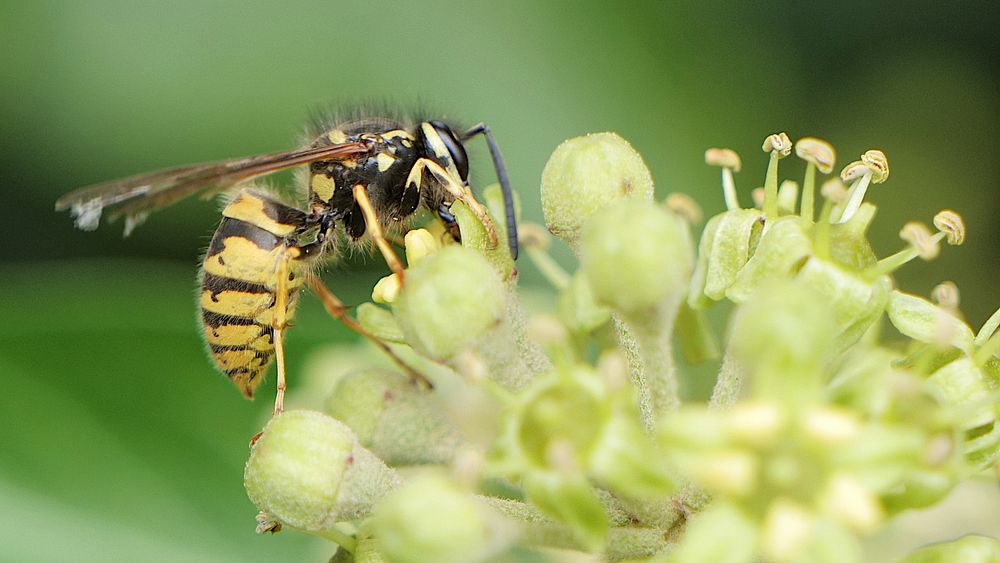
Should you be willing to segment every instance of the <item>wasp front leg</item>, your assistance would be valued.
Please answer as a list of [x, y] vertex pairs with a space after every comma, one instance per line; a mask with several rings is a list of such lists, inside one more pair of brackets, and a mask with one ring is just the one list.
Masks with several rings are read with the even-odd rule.
[[416, 161], [408, 176], [405, 186], [406, 190], [414, 189], [420, 191], [424, 172], [425, 170], [434, 176], [435, 180], [456, 200], [460, 200], [467, 205], [486, 228], [492, 248], [497, 248], [499, 239], [495, 226], [486, 208], [476, 200], [470, 189], [456, 181], [452, 177], [441, 165], [431, 159], [421, 158]]
[[397, 276], [401, 285], [404, 283], [405, 277], [403, 264], [386, 238], [374, 208], [367, 194], [366, 187], [360, 183], [353, 187], [354, 198], [362, 212], [366, 225], [368, 233], [379, 249], [388, 265]]

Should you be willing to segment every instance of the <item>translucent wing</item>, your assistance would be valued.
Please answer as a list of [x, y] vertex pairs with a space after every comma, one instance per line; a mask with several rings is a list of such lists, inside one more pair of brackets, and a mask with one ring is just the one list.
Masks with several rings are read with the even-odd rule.
[[112, 221], [122, 216], [126, 217], [125, 232], [126, 236], [145, 219], [149, 212], [168, 206], [199, 191], [211, 195], [246, 180], [298, 165], [321, 160], [344, 160], [367, 151], [365, 143], [344, 143], [319, 147], [304, 148], [244, 158], [183, 166], [134, 176], [81, 188], [63, 196], [56, 203], [56, 211], [70, 210], [77, 227], [84, 230], [95, 230], [104, 211], [109, 210]]

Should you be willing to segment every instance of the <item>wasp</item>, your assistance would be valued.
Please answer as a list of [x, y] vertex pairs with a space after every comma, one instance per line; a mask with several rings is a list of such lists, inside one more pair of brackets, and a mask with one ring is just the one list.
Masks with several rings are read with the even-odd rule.
[[[285, 386], [283, 336], [293, 317], [301, 288], [307, 283], [317, 292], [327, 310], [391, 354], [389, 349], [344, 313], [345, 306], [320, 282], [316, 273], [320, 264], [337, 255], [338, 240], [356, 241], [368, 236], [402, 281], [404, 268], [386, 238], [386, 230], [402, 228], [421, 205], [439, 218], [456, 238], [460, 237], [457, 222], [449, 210], [454, 201], [462, 201], [483, 221], [494, 244], [499, 244], [496, 230], [485, 208], [475, 199], [468, 184], [469, 162], [464, 144], [477, 135], [485, 137], [504, 196], [507, 244], [513, 257], [518, 253], [513, 197], [504, 161], [490, 129], [482, 123], [462, 132], [441, 120], [412, 120], [383, 117], [364, 117], [313, 128], [304, 147], [270, 154], [177, 167], [81, 188], [58, 199], [56, 209], [70, 211], [79, 229], [95, 230], [106, 210], [112, 219], [124, 217], [126, 236], [152, 212], [197, 193], [209, 196], [238, 186], [242, 187], [225, 207], [201, 266], [199, 299], [202, 332], [216, 367], [232, 380], [244, 395], [251, 399], [273, 360], [277, 358], [276, 414], [282, 411]], [[300, 165], [308, 165], [308, 172], [299, 176], [306, 199], [302, 208], [282, 203], [274, 193], [249, 184], [249, 180]]]

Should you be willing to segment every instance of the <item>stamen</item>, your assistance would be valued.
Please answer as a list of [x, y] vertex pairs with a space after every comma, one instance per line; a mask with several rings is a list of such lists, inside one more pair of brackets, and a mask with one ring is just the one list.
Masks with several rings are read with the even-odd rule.
[[964, 243], [965, 233], [965, 228], [964, 223], [960, 215], [953, 211], [949, 210], [943, 210], [934, 217], [933, 222], [936, 228], [947, 235], [947, 243], [950, 245], [960, 245]]
[[705, 162], [710, 165], [722, 167], [722, 184], [725, 202], [728, 210], [740, 209], [736, 191], [733, 173], [741, 170], [741, 160], [738, 154], [734, 151], [730, 149], [720, 148], [711, 148], [705, 151]]
[[778, 196], [778, 161], [791, 153], [792, 143], [786, 133], [781, 133], [769, 135], [762, 144], [762, 151], [771, 153], [765, 181], [765, 193], [763, 209], [766, 220], [772, 220], [779, 215], [777, 196]]
[[824, 174], [831, 173], [836, 160], [836, 154], [832, 145], [820, 139], [811, 137], [806, 137], [799, 140], [795, 146], [797, 156], [807, 162], [806, 170], [804, 179], [800, 215], [810, 223], [814, 217], [815, 179], [815, 173], [817, 169]]
[[868, 187], [871, 183], [879, 184], [885, 182], [889, 174], [888, 162], [885, 156], [881, 151], [873, 149], [865, 152], [859, 161], [855, 161], [847, 165], [841, 172], [841, 178], [846, 183], [852, 183], [849, 199], [838, 222], [843, 223], [849, 221], [861, 206]]

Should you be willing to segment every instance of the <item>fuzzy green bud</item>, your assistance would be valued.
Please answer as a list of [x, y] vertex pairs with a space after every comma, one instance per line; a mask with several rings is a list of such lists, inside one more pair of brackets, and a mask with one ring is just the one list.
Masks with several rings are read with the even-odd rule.
[[632, 198], [652, 200], [654, 190], [652, 178], [642, 158], [628, 142], [615, 133], [597, 133], [571, 139], [564, 142], [553, 152], [542, 173], [541, 197], [546, 224], [550, 231], [575, 248], [587, 221], [595, 212], [599, 212], [621, 199]]
[[687, 283], [692, 268], [693, 252], [689, 245], [685, 225], [676, 216], [649, 202], [634, 200], [619, 203], [595, 215], [584, 229], [581, 248], [582, 268], [597, 300], [627, 314], [652, 310], [673, 295], [679, 298]]
[[813, 290], [799, 283], [791, 282], [778, 282], [762, 287], [739, 311], [733, 322], [732, 345], [740, 360], [754, 375], [753, 383], [757, 391], [773, 398], [814, 392], [818, 383], [819, 371], [830, 353], [834, 335], [833, 314], [825, 300]]
[[994, 563], [1000, 560], [1000, 541], [989, 537], [977, 535], [967, 535], [957, 540], [935, 544], [923, 547], [911, 553], [898, 563], [951, 563], [955, 562], [970, 563]]
[[459, 430], [448, 421], [434, 395], [418, 387], [409, 379], [397, 373], [366, 370], [349, 373], [340, 379], [325, 404], [325, 411], [354, 430], [361, 445], [369, 449], [389, 465], [442, 464], [450, 461], [462, 440]]
[[502, 283], [490, 263], [478, 252], [455, 244], [426, 257], [408, 271], [406, 284], [393, 304], [393, 308], [406, 339], [414, 348], [434, 359], [447, 359], [456, 355], [477, 338], [500, 321], [505, 304], [506, 294]]
[[399, 484], [395, 474], [372, 453], [360, 446], [353, 432], [346, 425], [321, 413], [310, 411], [295, 410], [284, 412], [270, 420], [253, 446], [245, 470], [244, 482], [248, 495], [256, 506], [282, 523], [308, 531], [320, 531], [329, 528], [338, 522], [367, 516], [375, 503]]
[[489, 555], [489, 538], [486, 518], [473, 496], [442, 476], [431, 474], [418, 477], [387, 497], [378, 506], [372, 525], [372, 531], [381, 550], [392, 561], [402, 563], [416, 562], [459, 563], [479, 561]]

